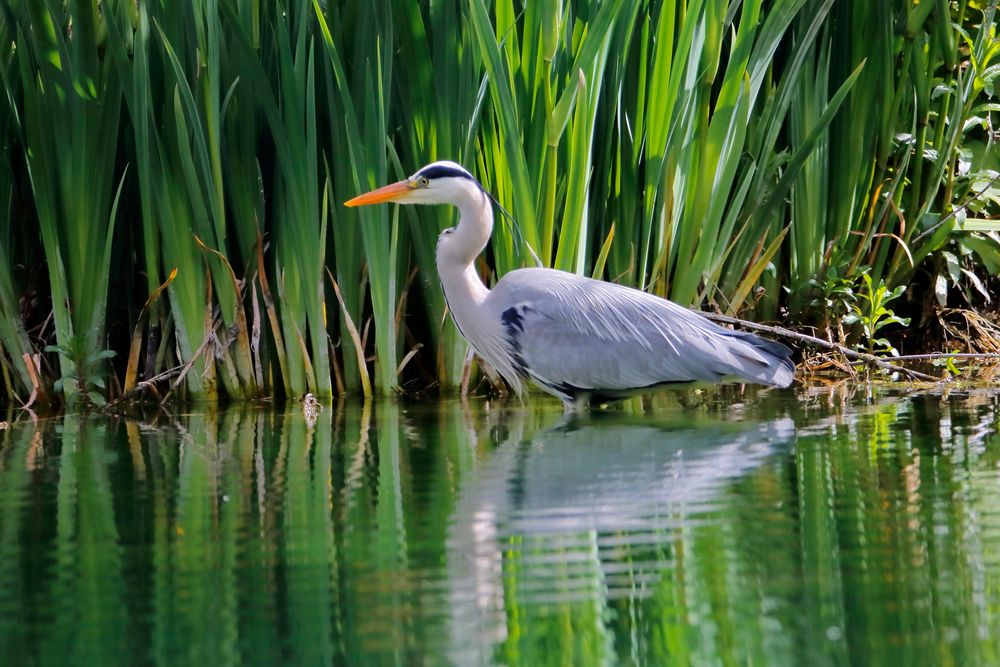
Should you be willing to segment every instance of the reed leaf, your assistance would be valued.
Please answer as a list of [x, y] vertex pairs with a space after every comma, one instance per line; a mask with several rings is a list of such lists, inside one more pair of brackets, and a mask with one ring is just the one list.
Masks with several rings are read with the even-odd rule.
[[[390, 171], [401, 177], [419, 166], [438, 159], [447, 159], [471, 166], [475, 160], [475, 130], [479, 122], [488, 82], [482, 75], [475, 51], [467, 48], [471, 33], [458, 3], [431, 3], [424, 8], [415, 3], [401, 2], [393, 6], [397, 24], [407, 28], [394, 31], [398, 45], [396, 52], [408, 54], [394, 63], [395, 80], [403, 83], [393, 86], [395, 96], [392, 101], [402, 131], [390, 150]], [[413, 258], [419, 269], [417, 278], [426, 321], [426, 330], [434, 344], [434, 368], [437, 380], [445, 391], [455, 391], [459, 386], [466, 349], [464, 342], [446, 311], [446, 304], [437, 279], [435, 252], [438, 236], [443, 229], [455, 224], [455, 212], [444, 207], [406, 207], [402, 213], [406, 215], [409, 243]], [[434, 94], [425, 94], [423, 85], [429, 86]]]
[[[113, 20], [95, 1], [74, 0], [61, 7], [44, 0], [14, 14], [17, 24], [16, 57], [22, 95], [25, 156], [45, 255], [47, 259], [57, 342], [65, 350], [77, 334], [85, 342], [81, 354], [89, 358], [104, 348], [105, 323], [117, 185], [119, 194], [123, 176], [116, 159], [121, 107], [121, 87], [110, 59], [101, 54], [105, 21]], [[60, 353], [60, 374], [69, 377], [76, 361]], [[71, 38], [53, 28], [64, 25], [68, 15], [74, 18]], [[75, 392], [75, 383], [66, 382], [65, 390], [70, 399]]]
[[[445, 207], [340, 207], [340, 201], [405, 176], [431, 160], [452, 159], [467, 166], [517, 221], [499, 223], [480, 267], [487, 283], [533, 261], [580, 274], [599, 275], [689, 304], [713, 303], [770, 317], [786, 306], [802, 321], [826, 280], [852, 280], [862, 273], [889, 286], [921, 281], [955, 255], [980, 284], [995, 262], [992, 226], [1000, 200], [990, 182], [998, 169], [991, 131], [998, 126], [996, 0], [870, 3], [859, 0], [584, 0], [349, 3], [343, 0], [199, 0], [183, 5], [122, 0], [0, 1], [0, 334], [0, 366], [5, 394], [25, 399], [75, 372], [67, 349], [98, 360], [104, 347], [116, 348], [129, 385], [180, 363], [187, 398], [326, 395], [338, 392], [391, 395], [418, 378], [449, 392], [462, 386], [467, 347], [450, 320], [436, 276], [435, 241], [456, 215]], [[40, 356], [46, 346], [60, 351], [58, 367]], [[143, 302], [167, 282], [166, 299]], [[110, 285], [114, 321], [106, 326]], [[340, 293], [324, 284], [328, 271]]]
[[[0, 76], [5, 94], [0, 107], [0, 349], [0, 357], [7, 357], [2, 363], [10, 365], [13, 369], [13, 375], [6, 384], [11, 398], [17, 393], [27, 397], [34, 388], [35, 382], [23, 356], [34, 352], [21, 316], [21, 310], [16, 291], [15, 267], [11, 260], [24, 252], [18, 246], [19, 237], [16, 213], [18, 205], [15, 199], [16, 178], [12, 162], [15, 149], [18, 145], [21, 128], [15, 101], [18, 97], [16, 74], [10, 70], [11, 54], [5, 51], [0, 54]], [[0, 44], [11, 44], [11, 39], [8, 23], [0, 18]], [[42, 385], [40, 399], [45, 400], [46, 389]]]
[[[361, 15], [364, 31], [354, 34], [360, 47], [353, 79], [348, 79], [343, 56], [342, 35], [335, 36], [318, 3], [314, 1], [314, 8], [319, 21], [329, 68], [327, 77], [339, 101], [335, 111], [331, 109], [330, 127], [335, 139], [334, 146], [345, 150], [341, 155], [331, 156], [334, 201], [341, 202], [358, 193], [389, 181], [387, 150], [387, 109], [389, 101], [386, 92], [392, 81], [391, 56], [385, 51], [385, 44], [392, 44], [392, 18], [378, 16], [373, 7], [366, 6]], [[344, 259], [347, 255], [357, 256], [357, 235], [350, 228], [356, 225], [360, 230], [375, 325], [377, 358], [375, 374], [375, 390], [384, 395], [392, 394], [398, 386], [396, 371], [399, 359], [395, 326], [395, 311], [398, 295], [397, 291], [398, 253], [400, 228], [398, 218], [385, 207], [346, 210], [336, 206], [333, 218], [338, 284], [357, 285], [361, 269], [357, 262]], [[350, 290], [345, 289], [342, 296], [352, 320], [360, 321], [359, 297], [349, 298]], [[371, 30], [382, 20], [385, 42]], [[351, 334], [342, 323], [342, 339], [347, 340]], [[353, 91], [365, 91], [359, 100]]]

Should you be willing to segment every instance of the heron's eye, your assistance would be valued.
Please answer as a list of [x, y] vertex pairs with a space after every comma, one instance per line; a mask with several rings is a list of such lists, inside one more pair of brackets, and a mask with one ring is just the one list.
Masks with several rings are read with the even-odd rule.
[[426, 177], [422, 177], [419, 179], [419, 183], [420, 187], [425, 188], [429, 187], [429, 181]]

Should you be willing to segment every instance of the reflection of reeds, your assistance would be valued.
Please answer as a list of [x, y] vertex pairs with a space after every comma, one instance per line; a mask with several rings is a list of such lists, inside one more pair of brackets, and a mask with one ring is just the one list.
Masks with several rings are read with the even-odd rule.
[[246, 407], [122, 426], [95, 418], [11, 424], [0, 433], [0, 647], [9, 662], [160, 663], [470, 662], [545, 664], [557, 657], [582, 662], [810, 664], [908, 659], [960, 649], [972, 664], [990, 664], [998, 657], [992, 638], [977, 631], [996, 623], [991, 582], [999, 575], [989, 547], [997, 538], [997, 493], [992, 463], [998, 419], [996, 397], [975, 396], [961, 402], [922, 396], [856, 406], [797, 405], [795, 449], [785, 448], [787, 418], [760, 429], [751, 421], [768, 410], [748, 402], [744, 421], [724, 424], [711, 408], [669, 423], [623, 416], [551, 427], [558, 416], [518, 408], [468, 412], [459, 402], [436, 409], [349, 403], [319, 412], [312, 426], [297, 405], [283, 412]]
[[[41, 661], [114, 664], [125, 652], [127, 645], [128, 609], [126, 602], [126, 563], [114, 507], [115, 495], [110, 482], [110, 469], [101, 443], [108, 439], [110, 428], [77, 418], [69, 417], [63, 420], [59, 437], [58, 477], [55, 513], [55, 527], [49, 571], [43, 577], [47, 584], [39, 602], [51, 611], [49, 637], [40, 645]], [[119, 632], [108, 632], [108, 628], [118, 628]]]
[[31, 644], [30, 631], [24, 617], [29, 605], [30, 587], [23, 573], [24, 541], [21, 536], [24, 526], [24, 505], [30, 493], [30, 483], [38, 459], [41, 455], [42, 436], [39, 431], [27, 428], [8, 428], [0, 430], [0, 585], [4, 592], [4, 600], [0, 605], [0, 650], [12, 658]]

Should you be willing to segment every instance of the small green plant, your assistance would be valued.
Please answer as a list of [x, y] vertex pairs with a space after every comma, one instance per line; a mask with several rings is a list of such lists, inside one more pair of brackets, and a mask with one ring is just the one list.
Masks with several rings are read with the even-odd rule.
[[837, 267], [831, 266], [820, 275], [807, 281], [806, 287], [812, 296], [809, 301], [808, 307], [811, 311], [822, 314], [822, 327], [830, 340], [834, 340], [833, 329], [837, 330], [837, 337], [842, 343], [844, 338], [843, 326], [844, 318], [856, 307], [857, 299], [854, 283], [851, 279], [841, 274]]
[[956, 363], [956, 357], [948, 355], [950, 356], [932, 360], [932, 365], [937, 368], [944, 368], [949, 378], [958, 376], [963, 374], [963, 373]]
[[876, 287], [867, 271], [861, 275], [864, 285], [859, 294], [860, 303], [851, 303], [851, 312], [843, 319], [843, 323], [849, 325], [860, 323], [868, 354], [886, 353], [892, 356], [899, 356], [898, 350], [885, 338], [877, 335], [880, 330], [890, 324], [909, 325], [911, 319], [899, 317], [886, 305], [901, 296], [905, 290], [905, 285], [900, 285], [890, 291], [880, 279]]
[[68, 360], [68, 371], [52, 385], [57, 392], [62, 392], [70, 399], [82, 400], [86, 406], [104, 407], [107, 403], [104, 393], [106, 387], [103, 377], [103, 361], [115, 356], [116, 352], [112, 350], [104, 350], [93, 353], [88, 353], [88, 344], [85, 336], [72, 336], [65, 345], [49, 345], [45, 347], [45, 352], [57, 352]]

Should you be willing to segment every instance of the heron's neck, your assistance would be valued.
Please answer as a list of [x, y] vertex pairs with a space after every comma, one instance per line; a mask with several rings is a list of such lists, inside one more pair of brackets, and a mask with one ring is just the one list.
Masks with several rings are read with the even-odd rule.
[[474, 264], [475, 260], [484, 249], [489, 241], [493, 223], [493, 216], [489, 198], [477, 188], [470, 186], [466, 195], [457, 205], [460, 211], [460, 220], [454, 231], [439, 242], [436, 259], [439, 275], [449, 308], [463, 333], [468, 337], [472, 326], [476, 319], [474, 310], [488, 296], [489, 290], [480, 278]]
[[450, 250], [460, 261], [468, 265], [473, 264], [475, 260], [484, 250], [490, 239], [493, 223], [493, 215], [490, 199], [477, 187], [471, 185], [466, 188], [466, 195], [458, 204], [460, 215], [459, 222], [454, 232], [449, 240]]

